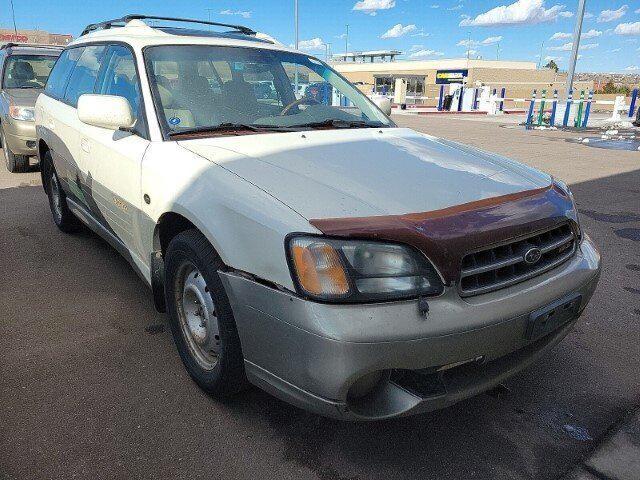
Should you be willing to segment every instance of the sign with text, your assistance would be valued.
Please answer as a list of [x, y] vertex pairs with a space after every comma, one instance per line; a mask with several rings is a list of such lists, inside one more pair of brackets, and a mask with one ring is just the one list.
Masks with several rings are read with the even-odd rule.
[[465, 80], [468, 75], [468, 69], [460, 69], [456, 70], [438, 70], [436, 74], [436, 84], [464, 83]]

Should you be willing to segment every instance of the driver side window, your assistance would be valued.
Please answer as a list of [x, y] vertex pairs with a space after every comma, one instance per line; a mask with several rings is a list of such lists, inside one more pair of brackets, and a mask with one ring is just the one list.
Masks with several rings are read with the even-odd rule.
[[101, 83], [98, 90], [100, 94], [120, 96], [125, 98], [129, 101], [136, 120], [140, 115], [140, 88], [133, 56], [129, 49], [121, 46], [112, 46], [107, 55], [106, 64]]

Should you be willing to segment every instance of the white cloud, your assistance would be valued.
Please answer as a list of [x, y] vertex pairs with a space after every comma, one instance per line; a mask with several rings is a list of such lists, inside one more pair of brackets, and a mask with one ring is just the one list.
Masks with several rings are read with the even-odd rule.
[[640, 66], [629, 66], [625, 68], [625, 70], [630, 71], [636, 71], [640, 70]]
[[608, 53], [617, 53], [621, 51], [623, 49], [619, 48], [614, 48], [616, 49], [609, 50]]
[[383, 34], [382, 34], [380, 38], [385, 39], [394, 38], [398, 38], [403, 36], [409, 33], [416, 31], [417, 29], [416, 25], [411, 24], [404, 26], [401, 24], [396, 24]]
[[482, 41], [481, 44], [484, 45], [492, 45], [500, 42], [504, 38], [501, 36], [492, 36], [494, 37], [489, 37]]
[[440, 8], [440, 5], [434, 4], [433, 4], [429, 7], [432, 9], [436, 9]]
[[573, 47], [573, 43], [569, 42], [564, 44], [560, 46], [548, 47], [549, 52], [550, 51], [571, 51]]
[[587, 39], [599, 37], [601, 36], [603, 32], [598, 30], [592, 29], [588, 31], [583, 33], [582, 32], [581, 38], [583, 39]]
[[[548, 48], [549, 51], [571, 51], [573, 47], [573, 42], [569, 42], [562, 45], [561, 46], [549, 47]], [[591, 50], [596, 48], [600, 45], [597, 43], [590, 43], [588, 44], [581, 44], [579, 48], [581, 49], [579, 50]]]
[[461, 10], [463, 8], [463, 4], [461, 3], [457, 4], [457, 5], [447, 8], [448, 11], [452, 11]]
[[307, 40], [303, 40], [299, 42], [299, 50], [316, 51], [325, 48], [325, 42], [321, 38], [317, 37], [312, 39]]
[[499, 6], [479, 15], [473, 19], [469, 18], [460, 22], [459, 26], [487, 26], [516, 25], [537, 24], [556, 20], [561, 13], [567, 8], [563, 5], [555, 5], [549, 8], [545, 8], [545, 0], [518, 0], [512, 4]]
[[220, 15], [236, 15], [240, 16], [244, 18], [250, 18], [252, 15], [252, 11], [242, 11], [238, 10], [236, 11], [228, 9], [219, 12]]
[[478, 53], [478, 51], [473, 49], [471, 49], [467, 51], [467, 54], [470, 56], [468, 57], [473, 57], [477, 55]]
[[424, 45], [420, 45], [422, 44], [418, 45], [412, 45], [409, 50], [411, 52], [415, 52], [424, 49]]
[[547, 56], [543, 59], [548, 62], [552, 61], [557, 62], [563, 59], [562, 57], [552, 56]]
[[364, 13], [372, 16], [376, 15], [378, 10], [385, 10], [390, 9], [395, 7], [395, 0], [362, 0], [357, 2], [354, 6], [352, 10], [356, 11], [360, 11]]
[[422, 49], [424, 50], [419, 50], [415, 52], [410, 55], [410, 58], [421, 58], [433, 56], [442, 56], [445, 54], [442, 52], [429, 49]]
[[480, 43], [474, 40], [462, 39], [464, 40], [460, 40], [456, 45], [458, 46], [465, 47], [477, 47], [479, 44]]
[[595, 17], [595, 15], [593, 13], [589, 12], [585, 12], [584, 17], [586, 19], [590, 19]]
[[494, 45], [502, 41], [503, 37], [501, 36], [492, 36], [480, 41], [465, 39], [459, 41], [456, 45], [461, 47], [472, 48], [476, 48], [481, 46], [485, 46]]
[[636, 9], [634, 13], [639, 14], [640, 14], [640, 9], [637, 9], [637, 11]]
[[572, 18], [574, 15], [574, 13], [569, 11], [562, 11], [558, 14], [560, 17], [567, 18]]
[[640, 22], [636, 22], [634, 23], [622, 23], [617, 26], [614, 31], [616, 34], [621, 35], [631, 36], [640, 35]]
[[601, 11], [597, 21], [601, 23], [614, 21], [620, 19], [625, 15], [628, 10], [628, 5], [624, 5], [616, 10], [605, 10]]
[[[603, 32], [593, 29], [588, 31], [581, 34], [581, 39], [586, 39], [595, 38], [601, 36]], [[569, 39], [573, 38], [573, 34], [561, 32], [558, 32], [553, 35], [550, 38], [551, 41], [556, 40], [560, 40]]]
[[417, 31], [410, 36], [415, 37], [429, 37], [430, 35], [431, 34], [427, 32], [426, 33], [422, 27], [421, 29]]

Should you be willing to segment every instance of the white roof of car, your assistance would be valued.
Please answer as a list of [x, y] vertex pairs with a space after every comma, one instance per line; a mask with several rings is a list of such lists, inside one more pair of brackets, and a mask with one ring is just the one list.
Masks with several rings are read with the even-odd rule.
[[181, 44], [214, 45], [259, 48], [294, 52], [295, 50], [287, 47], [271, 37], [259, 32], [254, 35], [248, 35], [238, 31], [217, 32], [213, 31], [148, 25], [143, 20], [130, 20], [123, 26], [113, 26], [109, 28], [97, 29], [79, 37], [68, 46], [79, 45], [90, 42], [103, 41], [122, 41], [138, 49], [152, 45], [176, 45]]

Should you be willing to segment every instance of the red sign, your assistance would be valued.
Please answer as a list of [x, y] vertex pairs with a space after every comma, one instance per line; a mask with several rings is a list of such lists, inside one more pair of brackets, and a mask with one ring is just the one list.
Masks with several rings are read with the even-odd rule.
[[28, 42], [28, 38], [26, 35], [6, 34], [0, 34], [0, 41], [11, 42], [20, 42], [24, 43]]

